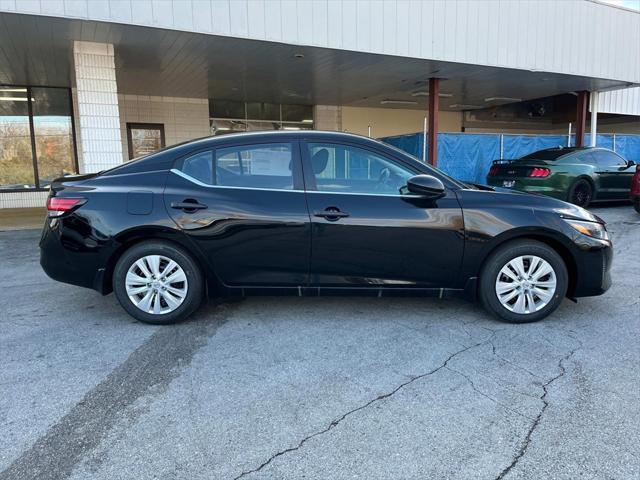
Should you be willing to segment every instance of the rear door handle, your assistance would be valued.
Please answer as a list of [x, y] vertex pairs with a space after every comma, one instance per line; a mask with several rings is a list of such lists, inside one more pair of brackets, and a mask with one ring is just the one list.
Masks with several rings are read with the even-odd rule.
[[178, 209], [186, 211], [194, 211], [208, 208], [207, 205], [200, 203], [195, 200], [186, 200], [182, 202], [171, 202], [171, 208]]
[[318, 211], [314, 212], [314, 217], [322, 217], [328, 220], [333, 221], [350, 216], [349, 213], [340, 211], [337, 207], [328, 207], [322, 211]]

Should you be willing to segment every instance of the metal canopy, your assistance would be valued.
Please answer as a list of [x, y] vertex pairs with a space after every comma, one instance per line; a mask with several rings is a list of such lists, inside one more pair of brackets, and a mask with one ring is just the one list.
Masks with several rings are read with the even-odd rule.
[[49, 17], [2, 13], [0, 17], [0, 84], [24, 85], [73, 86], [73, 40], [114, 43], [115, 48], [118, 89], [120, 93], [129, 94], [207, 98], [297, 104], [317, 104], [396, 108], [425, 109], [427, 104], [428, 77], [440, 77], [440, 110], [467, 110], [550, 96], [571, 91], [612, 89], [629, 85], [616, 81], [549, 73], [461, 64], [276, 43], [119, 24]]

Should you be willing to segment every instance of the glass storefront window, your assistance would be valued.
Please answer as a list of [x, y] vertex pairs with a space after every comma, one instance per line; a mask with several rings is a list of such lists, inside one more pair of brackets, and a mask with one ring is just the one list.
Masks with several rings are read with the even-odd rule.
[[211, 131], [212, 135], [221, 135], [230, 133], [243, 132], [247, 130], [246, 123], [245, 121], [236, 120], [218, 119], [211, 119], [210, 123], [211, 127]]
[[313, 123], [313, 107], [308, 105], [282, 105], [282, 120], [285, 122], [299, 122], [307, 124], [308, 123]]
[[314, 125], [313, 118], [313, 107], [306, 105], [291, 105], [253, 102], [248, 103], [228, 100], [209, 100], [211, 135], [220, 135], [237, 132], [272, 130], [302, 130], [313, 129]]
[[77, 173], [77, 163], [76, 159], [71, 106], [70, 90], [65, 88], [26, 87], [0, 86], [0, 190], [18, 190], [44, 188], [48, 187], [52, 180], [61, 176]]
[[36, 187], [29, 122], [27, 89], [14, 87], [0, 87], [0, 189], [31, 189]]
[[37, 166], [40, 188], [46, 188], [55, 178], [76, 173], [71, 112], [71, 105], [67, 90], [55, 88], [46, 88], [32, 87], [33, 119], [36, 149]]
[[251, 102], [246, 104], [246, 114], [248, 119], [271, 121], [279, 122], [280, 118], [280, 105], [278, 104]]
[[229, 100], [225, 100], [211, 99], [209, 102], [209, 107], [210, 117], [224, 118], [229, 119], [246, 119], [246, 106], [244, 102], [240, 102]]

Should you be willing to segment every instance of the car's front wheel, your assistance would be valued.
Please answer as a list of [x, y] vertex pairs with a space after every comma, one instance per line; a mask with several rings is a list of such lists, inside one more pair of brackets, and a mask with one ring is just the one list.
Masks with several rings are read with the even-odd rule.
[[182, 249], [170, 243], [159, 241], [149, 241], [135, 245], [123, 253], [115, 267], [113, 277], [113, 286], [116, 297], [123, 308], [133, 317], [141, 322], [153, 324], [170, 324], [184, 320], [197, 309], [202, 299], [203, 285], [202, 274], [191, 256]]
[[486, 309], [504, 321], [515, 323], [523, 323], [541, 320], [550, 314], [559, 306], [566, 294], [568, 283], [568, 271], [562, 258], [554, 249], [543, 243], [529, 239], [510, 242], [496, 250], [487, 260], [480, 275], [480, 299]]

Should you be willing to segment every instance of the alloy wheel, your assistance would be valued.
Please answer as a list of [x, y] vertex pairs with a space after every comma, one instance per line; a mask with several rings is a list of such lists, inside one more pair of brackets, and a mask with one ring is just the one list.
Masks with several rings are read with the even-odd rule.
[[554, 269], [546, 260], [534, 255], [523, 255], [510, 260], [500, 271], [497, 277], [495, 285], [495, 291], [498, 298], [503, 307], [512, 312], [519, 314], [530, 314], [541, 310], [552, 300], [556, 290], [557, 281]]
[[579, 206], [584, 206], [589, 204], [591, 200], [591, 190], [590, 186], [586, 183], [579, 183], [575, 188], [573, 194], [573, 199], [572, 203], [573, 203]]
[[126, 275], [125, 284], [128, 297], [135, 306], [146, 313], [159, 315], [172, 312], [178, 308], [186, 298], [188, 290], [188, 284], [185, 272], [174, 260], [160, 255], [147, 255], [134, 262], [129, 268]]

